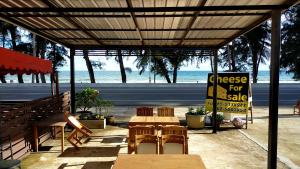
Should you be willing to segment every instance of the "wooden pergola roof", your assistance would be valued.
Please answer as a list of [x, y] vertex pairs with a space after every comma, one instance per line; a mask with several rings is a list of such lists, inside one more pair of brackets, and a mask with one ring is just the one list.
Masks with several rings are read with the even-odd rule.
[[1, 19], [20, 26], [48, 39], [59, 43], [68, 47], [72, 47], [76, 49], [97, 49], [120, 48], [141, 48], [154, 47], [175, 48], [179, 47], [190, 48], [219, 48], [246, 32], [270, 18], [272, 9], [285, 9], [300, 1], [294, 0], [25, 0], [7, 0], [5, 1], [0, 1], [0, 15]]

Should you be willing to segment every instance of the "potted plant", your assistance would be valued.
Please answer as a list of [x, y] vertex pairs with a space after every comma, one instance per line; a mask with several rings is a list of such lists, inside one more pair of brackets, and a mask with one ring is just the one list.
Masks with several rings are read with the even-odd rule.
[[187, 113], [186, 112], [186, 116], [187, 126], [190, 128], [196, 128], [194, 129], [204, 128], [205, 124], [205, 117], [206, 115], [203, 107], [201, 106], [196, 109], [196, 112], [191, 106], [189, 109]]
[[216, 125], [219, 130], [220, 127], [220, 123], [221, 125], [224, 119], [224, 115], [219, 113], [217, 113], [216, 116]]
[[95, 106], [95, 102], [99, 94], [99, 91], [95, 89], [89, 88], [87, 88], [85, 89], [79, 93], [76, 93], [76, 108], [80, 110], [80, 111], [76, 112], [81, 114], [83, 113], [87, 113], [87, 114], [91, 113], [90, 109]]
[[113, 105], [111, 101], [102, 99], [103, 98], [98, 98], [96, 101], [96, 111], [99, 112], [100, 112], [101, 116], [102, 114], [104, 118], [105, 116], [106, 122], [107, 125], [111, 125], [115, 123], [115, 119], [113, 115], [109, 115], [109, 113], [110, 109]]
[[[108, 107], [109, 103], [111, 103], [112, 102], [103, 99], [99, 96], [99, 92], [95, 89], [90, 88], [86, 88], [81, 92], [76, 94], [76, 106], [80, 111], [76, 112], [80, 114], [79, 119], [79, 121], [88, 127], [94, 129], [92, 128], [97, 128], [104, 129], [106, 126], [106, 120], [104, 114], [104, 109]], [[95, 112], [90, 111], [91, 108], [95, 107]]]

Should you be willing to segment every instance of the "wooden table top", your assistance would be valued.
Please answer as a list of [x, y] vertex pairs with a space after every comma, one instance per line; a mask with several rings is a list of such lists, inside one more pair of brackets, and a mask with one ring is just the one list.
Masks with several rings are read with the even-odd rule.
[[134, 154], [130, 155], [119, 155], [112, 169], [175, 169], [173, 168], [180, 169], [205, 169], [205, 166], [200, 156], [196, 155], [173, 154], [164, 154], [160, 155], [150, 154]]
[[145, 125], [149, 124], [154, 125], [179, 125], [180, 123], [178, 117], [173, 117], [155, 116], [134, 116], [130, 118], [129, 125]]

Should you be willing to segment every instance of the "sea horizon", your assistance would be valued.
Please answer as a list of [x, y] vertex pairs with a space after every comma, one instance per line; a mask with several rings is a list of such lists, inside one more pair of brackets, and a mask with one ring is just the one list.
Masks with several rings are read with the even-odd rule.
[[[177, 77], [177, 83], [207, 83], [207, 79], [208, 73], [211, 73], [211, 71], [201, 71], [197, 70], [183, 71], [179, 70]], [[120, 71], [97, 70], [98, 71], [94, 71], [96, 83], [122, 83]], [[143, 74], [139, 75], [139, 71], [134, 71], [130, 72], [126, 72], [127, 78], [127, 83], [150, 83], [148, 82], [154, 83], [154, 74], [150, 73], [151, 80], [149, 80], [149, 71], [145, 71]], [[78, 70], [80, 71], [75, 71], [75, 83], [90, 83], [90, 79], [89, 76], [88, 71], [82, 70]], [[283, 70], [280, 74], [280, 83], [300, 83], [300, 81], [295, 81], [293, 78], [293, 73], [287, 74]], [[258, 74], [258, 83], [269, 83], [270, 79], [270, 72], [267, 70], [261, 70]], [[70, 71], [59, 71], [59, 79], [60, 83], [70, 83]], [[18, 83], [17, 76], [15, 75], [6, 75], [7, 83]], [[168, 83], [163, 76], [156, 75], [155, 79], [155, 83]], [[23, 75], [24, 83], [32, 83], [32, 75]], [[49, 84], [50, 79], [49, 75], [46, 75], [46, 80]], [[172, 82], [172, 74], [170, 71], [169, 76]]]

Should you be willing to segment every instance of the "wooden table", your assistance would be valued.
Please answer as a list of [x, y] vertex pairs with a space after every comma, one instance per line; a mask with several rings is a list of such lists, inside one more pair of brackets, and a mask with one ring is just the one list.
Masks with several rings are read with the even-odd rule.
[[34, 124], [34, 134], [35, 148], [36, 152], [38, 152], [39, 138], [38, 132], [38, 128], [43, 127], [60, 127], [61, 129], [61, 151], [63, 154], [64, 150], [64, 127], [66, 126], [67, 122], [61, 121], [40, 121], [42, 122], [38, 122]]
[[166, 154], [161, 155], [149, 154], [134, 154], [132, 155], [119, 155], [115, 162], [115, 163], [112, 169], [176, 169], [205, 169], [205, 166], [200, 156], [196, 155], [170, 154], [168, 155]]
[[180, 125], [180, 123], [178, 117], [172, 117], [154, 116], [132, 116], [129, 122], [129, 126], [142, 125], [153, 125], [157, 127], [159, 125]]

